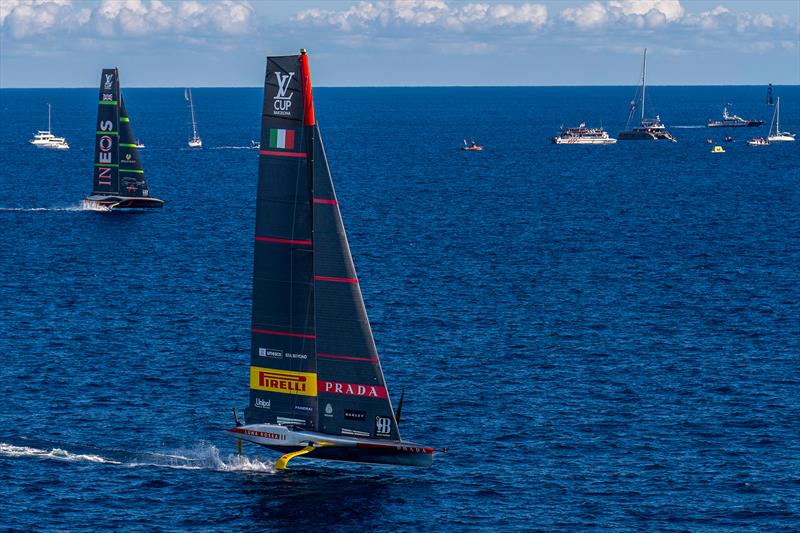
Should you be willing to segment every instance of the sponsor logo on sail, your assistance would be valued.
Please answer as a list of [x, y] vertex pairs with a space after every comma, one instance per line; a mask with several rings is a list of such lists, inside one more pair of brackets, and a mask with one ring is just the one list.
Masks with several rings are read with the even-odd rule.
[[345, 409], [344, 414], [344, 418], [348, 420], [362, 421], [366, 420], [366, 412], [362, 410], [357, 410]]
[[105, 101], [113, 101], [113, 94], [104, 93], [102, 96], [102, 100]]
[[256, 398], [254, 402], [254, 406], [258, 408], [265, 409], [270, 409], [271, 407], [271, 400], [266, 400], [262, 398]]
[[290, 359], [296, 359], [307, 360], [308, 356], [307, 354], [293, 353], [286, 353], [285, 356]]
[[307, 412], [312, 412], [313, 410], [313, 408], [309, 406], [301, 405], [295, 405], [294, 408], [295, 410]]
[[273, 110], [276, 115], [288, 116], [292, 115], [290, 109], [292, 104], [291, 99], [294, 92], [288, 91], [290, 82], [295, 73], [293, 72], [287, 73], [275, 72], [278, 85], [278, 90], [277, 94], [273, 99]]
[[391, 420], [389, 417], [377, 416], [375, 418], [375, 432], [377, 436], [387, 437], [391, 435]]
[[292, 394], [308, 396], [316, 396], [317, 392], [316, 373], [299, 372], [284, 370], [255, 367], [251, 367], [250, 385], [251, 389], [267, 391], [288, 394]]
[[283, 358], [283, 351], [281, 350], [265, 348], [259, 347], [258, 355], [262, 357], [279, 358]]
[[321, 392], [336, 394], [376, 398], [389, 398], [385, 387], [381, 386], [368, 385], [348, 383], [328, 381], [318, 381], [318, 387]]
[[104, 90], [112, 90], [113, 88], [113, 74], [105, 74]]
[[331, 404], [327, 403], [324, 410], [324, 416], [330, 418], [334, 417], [333, 416], [333, 409]]
[[[112, 164], [112, 149], [114, 145], [114, 139], [109, 135], [101, 135], [98, 140], [98, 158], [97, 163]], [[111, 186], [111, 168], [107, 167], [98, 167], [98, 184]], [[109, 120], [104, 120], [99, 123], [99, 132], [110, 132], [113, 128], [113, 122]]]

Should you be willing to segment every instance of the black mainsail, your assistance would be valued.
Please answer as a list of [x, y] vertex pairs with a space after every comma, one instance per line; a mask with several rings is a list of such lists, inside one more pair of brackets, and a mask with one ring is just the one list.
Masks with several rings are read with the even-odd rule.
[[99, 207], [103, 209], [132, 209], [162, 207], [163, 201], [149, 197], [149, 192], [129, 118], [120, 88], [118, 68], [103, 69], [101, 76], [96, 129], [93, 187], [92, 194], [83, 201], [87, 207]]
[[250, 403], [245, 413], [246, 425], [228, 430], [239, 437], [286, 453], [276, 465], [281, 469], [294, 455], [307, 454], [311, 457], [357, 462], [430, 466], [434, 450], [401, 440], [349, 248], [320, 133], [315, 120], [307, 54], [267, 58], [258, 183], [254, 261], [250, 391]]

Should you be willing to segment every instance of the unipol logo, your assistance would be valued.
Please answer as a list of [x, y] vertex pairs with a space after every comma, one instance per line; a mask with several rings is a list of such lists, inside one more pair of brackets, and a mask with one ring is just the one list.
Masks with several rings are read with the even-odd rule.
[[105, 74], [104, 90], [111, 90], [113, 87], [113, 74]]
[[278, 85], [278, 93], [273, 99], [273, 106], [274, 114], [279, 115], [288, 116], [292, 115], [290, 109], [292, 104], [291, 99], [293, 92], [288, 91], [290, 83], [295, 73], [293, 72], [286, 74], [279, 72], [275, 73]]

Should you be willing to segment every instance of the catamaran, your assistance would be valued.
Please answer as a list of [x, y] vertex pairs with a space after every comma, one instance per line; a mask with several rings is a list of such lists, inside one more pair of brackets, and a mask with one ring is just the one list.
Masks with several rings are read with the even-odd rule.
[[64, 137], [57, 137], [52, 134], [51, 127], [51, 104], [48, 103], [48, 127], [46, 131], [37, 131], [33, 139], [29, 140], [29, 143], [39, 148], [44, 148], [62, 150], [69, 149], [69, 146]]
[[107, 210], [126, 210], [162, 207], [164, 201], [149, 197], [149, 190], [142, 168], [128, 114], [120, 89], [118, 68], [103, 69], [101, 76], [96, 130], [93, 187], [93, 193], [82, 201], [84, 208]]
[[[772, 119], [768, 136], [767, 138], [769, 142], [788, 142], [795, 141], [795, 134], [788, 132], [782, 132], [780, 129], [780, 97], [777, 97], [775, 108]], [[773, 131], [773, 125], [774, 127], [774, 134]]]
[[257, 196], [249, 386], [250, 396], [244, 424], [235, 416], [236, 426], [226, 431], [237, 439], [252, 442], [283, 453], [275, 468], [285, 470], [290, 459], [297, 456], [349, 462], [430, 467], [435, 449], [402, 440], [399, 430], [400, 406], [395, 414], [384, 377], [351, 255], [320, 132], [315, 117], [307, 54], [302, 49], [300, 55], [267, 57]]
[[625, 131], [618, 133], [618, 140], [666, 140], [677, 143], [677, 139], [667, 131], [658, 114], [655, 119], [651, 118], [645, 118], [646, 73], [646, 55], [647, 49], [645, 48], [644, 53], [641, 90], [641, 104], [640, 123], [638, 127], [631, 128], [632, 119], [636, 110], [636, 104], [635, 100], [631, 102], [630, 109]]
[[189, 102], [191, 114], [192, 126], [192, 132], [193, 130], [192, 138], [188, 142], [188, 146], [191, 148], [202, 148], [202, 141], [198, 135], [195, 114], [192, 97], [191, 90], [190, 88], [185, 89], [185, 90], [185, 99]]

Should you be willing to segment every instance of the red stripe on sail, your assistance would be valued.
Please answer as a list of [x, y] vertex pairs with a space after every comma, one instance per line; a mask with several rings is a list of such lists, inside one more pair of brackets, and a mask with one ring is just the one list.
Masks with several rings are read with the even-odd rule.
[[286, 152], [267, 150], [260, 150], [259, 153], [260, 155], [283, 156], [288, 157], [303, 158], [307, 158], [307, 154], [304, 152]]
[[335, 205], [338, 203], [337, 200], [324, 199], [318, 198], [314, 198], [313, 202], [315, 203], [322, 204], [326, 204]]
[[315, 122], [314, 110], [312, 94], [312, 89], [308, 61], [308, 57], [305, 50], [301, 50], [300, 60], [301, 68], [301, 79], [304, 102], [304, 125], [309, 126], [313, 126]]
[[378, 362], [378, 359], [369, 358], [348, 356], [327, 354], [321, 353], [316, 353], [317, 357], [337, 359], [357, 361], [366, 362]]
[[357, 279], [353, 278], [327, 277], [329, 276], [314, 276], [314, 280], [321, 281], [341, 282], [348, 283], [357, 283], [358, 281]]
[[294, 333], [282, 332], [269, 330], [265, 330], [253, 328], [250, 332], [265, 334], [280, 336], [296, 337], [301, 338], [316, 339], [315, 335], [313, 335]]
[[260, 237], [256, 236], [255, 239], [257, 241], [269, 242], [278, 243], [288, 244], [307, 245], [311, 245], [313, 241], [307, 240], [298, 240], [286, 239], [270, 237]]
[[285, 130], [285, 148], [288, 149], [294, 149], [294, 147], [295, 131], [292, 129], [289, 129]]

